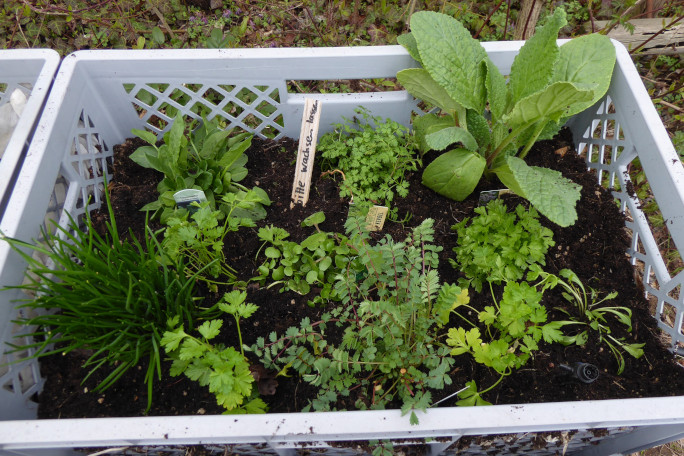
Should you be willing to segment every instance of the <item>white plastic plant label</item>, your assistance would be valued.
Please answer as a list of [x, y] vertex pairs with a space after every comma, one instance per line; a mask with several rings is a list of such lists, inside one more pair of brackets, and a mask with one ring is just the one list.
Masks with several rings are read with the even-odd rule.
[[493, 200], [498, 199], [502, 195], [509, 194], [513, 193], [508, 189], [501, 189], [499, 190], [492, 190], [484, 191], [480, 192], [478, 200], [478, 206], [484, 205]]
[[27, 101], [26, 95], [19, 89], [15, 89], [10, 96], [9, 102], [0, 107], [0, 159], [3, 154], [22, 113]]
[[174, 199], [178, 207], [186, 209], [190, 212], [194, 212], [197, 208], [191, 204], [195, 202], [199, 204], [207, 201], [206, 195], [202, 190], [196, 189], [184, 189], [174, 193]]

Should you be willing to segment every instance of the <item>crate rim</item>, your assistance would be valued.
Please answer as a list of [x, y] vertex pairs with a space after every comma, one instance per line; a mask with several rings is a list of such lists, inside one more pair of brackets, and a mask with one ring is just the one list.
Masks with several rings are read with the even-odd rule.
[[[444, 407], [419, 414], [420, 425], [411, 427], [407, 416], [401, 416], [398, 410], [277, 414], [238, 416], [184, 416], [3, 421], [0, 425], [0, 449], [47, 448], [133, 444], [230, 443], [241, 443], [235, 437], [240, 429], [250, 429], [252, 433], [249, 442], [290, 441], [351, 440], [350, 434], [335, 438], [333, 434], [340, 434], [340, 418], [357, 430], [362, 439], [372, 438], [365, 417], [388, 426], [405, 436], [418, 437], [451, 435], [484, 433], [488, 430], [497, 433], [632, 426], [681, 425], [684, 431], [684, 396], [576, 401], [553, 403], [501, 405], [475, 408]], [[220, 59], [259, 57], [285, 58], [304, 55], [311, 58], [356, 55], [372, 57], [379, 51], [399, 56], [408, 55], [402, 46], [370, 46], [363, 47], [200, 50], [97, 50], [77, 51], [64, 59], [55, 78], [55, 82], [39, 125], [40, 129], [31, 148], [27, 163], [39, 164], [66, 91], [66, 86], [58, 83], [68, 81], [80, 62], [97, 61], [105, 58], [111, 62], [119, 60], [184, 59]], [[617, 53], [617, 61], [634, 95], [637, 110], [645, 116], [664, 160], [675, 158], [677, 154], [623, 44], [614, 41]], [[487, 52], [510, 52], [518, 49], [524, 42], [484, 42]], [[13, 222], [4, 217], [0, 227], [10, 234], [19, 232], [18, 217]], [[671, 166], [671, 176], [684, 183], [684, 168]], [[673, 196], [684, 203], [684, 188]], [[186, 427], [194, 434], [189, 440], [182, 437]], [[0, 244], [0, 266], [3, 266], [3, 246]], [[508, 425], [496, 428], [494, 423], [505, 421]], [[17, 204], [26, 196], [15, 196]], [[303, 433], [310, 425], [313, 433]], [[77, 433], [79, 439], [72, 438]]]
[[60, 56], [55, 50], [38, 48], [36, 49], [6, 49], [0, 50], [0, 66], [9, 60], [16, 61], [22, 60], [43, 61], [42, 67], [35, 77], [35, 81], [27, 102], [3, 154], [0, 169], [0, 218], [3, 214], [4, 204], [9, 197], [12, 190], [9, 185], [17, 167], [21, 166], [22, 154], [26, 142], [30, 141], [33, 128], [37, 126], [42, 109], [48, 97], [52, 81], [61, 62]]
[[[399, 410], [350, 411], [297, 413], [278, 413], [258, 415], [199, 415], [152, 417], [60, 419], [5, 421], [0, 428], [0, 449], [68, 448], [79, 447], [203, 444], [286, 443], [356, 440], [370, 440], [386, 438], [416, 438], [535, 432], [551, 432], [561, 430], [581, 430], [639, 426], [676, 425], [684, 426], [684, 397], [662, 397], [656, 398], [616, 399], [584, 401], [502, 405], [479, 407], [450, 407], [431, 409], [426, 413], [418, 412], [419, 425], [411, 425], [407, 416], [402, 416]], [[79, 438], [74, 438], [76, 428]]]

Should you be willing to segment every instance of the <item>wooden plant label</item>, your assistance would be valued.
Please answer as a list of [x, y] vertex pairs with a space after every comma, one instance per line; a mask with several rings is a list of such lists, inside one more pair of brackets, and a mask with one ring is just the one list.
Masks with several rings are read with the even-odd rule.
[[320, 119], [320, 100], [306, 99], [305, 103], [300, 136], [294, 181], [292, 191], [290, 209], [297, 205], [305, 206], [308, 201], [310, 189], [314, 158]]
[[388, 212], [388, 207], [382, 206], [377, 206], [373, 205], [369, 210], [365, 220], [366, 224], [366, 228], [370, 231], [381, 231], [384, 225], [385, 220]]

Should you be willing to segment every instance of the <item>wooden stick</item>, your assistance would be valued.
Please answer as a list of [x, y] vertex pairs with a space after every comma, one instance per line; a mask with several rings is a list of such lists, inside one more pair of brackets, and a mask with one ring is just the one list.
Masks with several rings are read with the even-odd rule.
[[320, 119], [320, 101], [307, 98], [305, 103], [301, 128], [295, 174], [292, 191], [290, 208], [293, 208], [295, 204], [305, 206], [308, 201], [310, 189], [314, 158]]

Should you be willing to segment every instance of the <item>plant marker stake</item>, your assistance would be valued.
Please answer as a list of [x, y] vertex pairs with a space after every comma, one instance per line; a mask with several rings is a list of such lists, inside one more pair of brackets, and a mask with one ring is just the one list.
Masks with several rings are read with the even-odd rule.
[[290, 208], [292, 209], [295, 205], [300, 205], [304, 207], [308, 201], [316, 147], [320, 118], [320, 111], [321, 101], [307, 98], [305, 102], [301, 128], [295, 174], [292, 191]]
[[380, 206], [374, 205], [369, 210], [365, 220], [366, 224], [366, 229], [370, 231], [381, 231], [384, 225], [385, 220], [388, 212], [388, 207], [384, 206]]

